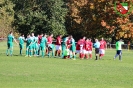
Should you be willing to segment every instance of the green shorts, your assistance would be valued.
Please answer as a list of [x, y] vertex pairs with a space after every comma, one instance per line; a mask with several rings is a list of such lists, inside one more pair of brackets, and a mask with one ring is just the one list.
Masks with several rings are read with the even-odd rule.
[[23, 49], [24, 45], [23, 44], [19, 44], [20, 49]]
[[71, 46], [70, 49], [73, 53], [74, 52], [76, 51], [76, 47], [75, 46]]
[[36, 50], [39, 49], [39, 46], [36, 42], [35, 47]]
[[26, 49], [30, 49], [31, 51], [32, 47], [31, 45], [30, 45], [26, 45]]
[[40, 46], [40, 50], [44, 50], [46, 48], [44, 46]]
[[13, 48], [13, 43], [7, 43], [7, 47], [9, 48]]

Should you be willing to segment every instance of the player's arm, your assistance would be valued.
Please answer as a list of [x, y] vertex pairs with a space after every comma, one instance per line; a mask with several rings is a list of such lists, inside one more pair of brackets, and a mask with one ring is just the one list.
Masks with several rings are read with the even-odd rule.
[[16, 39], [14, 38], [15, 43], [18, 45], [18, 43]]

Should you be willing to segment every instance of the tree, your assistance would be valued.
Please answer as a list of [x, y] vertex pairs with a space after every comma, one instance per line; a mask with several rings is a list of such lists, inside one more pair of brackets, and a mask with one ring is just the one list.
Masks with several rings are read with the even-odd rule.
[[14, 20], [14, 9], [13, 11], [14, 4], [9, 0], [1, 0], [0, 3], [0, 37], [6, 37], [9, 32], [9, 31], [13, 30], [12, 26], [11, 25]]
[[14, 24], [15, 28], [21, 33], [25, 33], [24, 34], [33, 32], [38, 33], [42, 32], [45, 33], [49, 33], [47, 34], [53, 33], [55, 36], [59, 34], [63, 34], [64, 35], [66, 33], [65, 28], [64, 21], [65, 23], [65, 18], [67, 11], [67, 9], [63, 7], [64, 3], [62, 0], [20, 0], [22, 1], [18, 0], [13, 0], [13, 1], [16, 5], [14, 9], [15, 11], [15, 20], [13, 26]]
[[[114, 7], [114, 3], [117, 1], [115, 0], [65, 0], [68, 4], [69, 9], [69, 13], [66, 20], [67, 20], [66, 23], [67, 30], [69, 34], [73, 34], [78, 40], [81, 36], [91, 37], [89, 38], [94, 38], [105, 37], [106, 39], [110, 39], [115, 40], [121, 38], [125, 39], [130, 38], [131, 40], [132, 36], [132, 30], [131, 21], [130, 23], [131, 17], [132, 19], [131, 15], [130, 17], [130, 21], [128, 15], [127, 17], [122, 17], [115, 12]], [[130, 0], [126, 1], [129, 2]], [[123, 1], [125, 0], [121, 0]]]

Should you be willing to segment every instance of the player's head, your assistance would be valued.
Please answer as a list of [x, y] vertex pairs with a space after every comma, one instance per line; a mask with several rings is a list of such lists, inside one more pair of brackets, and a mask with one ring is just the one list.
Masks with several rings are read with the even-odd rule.
[[104, 40], [103, 36], [101, 39], [102, 40]]
[[11, 30], [10, 32], [11, 36], [13, 33]]
[[70, 40], [72, 38], [74, 37], [71, 35], [69, 35]]
[[30, 36], [30, 34], [27, 34], [27, 38], [31, 37]]
[[95, 42], [98, 42], [98, 39], [95, 39]]
[[89, 38], [89, 42], [90, 41], [93, 39]]
[[45, 33], [42, 35], [45, 37], [47, 37], [47, 34]]
[[40, 36], [43, 36], [43, 33], [41, 33]]
[[84, 35], [83, 37], [84, 41], [86, 38]]
[[124, 40], [120, 39], [118, 40], [122, 42]]
[[89, 41], [89, 38], [86, 38], [86, 41]]
[[60, 37], [62, 37], [61, 33], [59, 36]]
[[24, 34], [21, 34], [22, 37], [24, 37]]
[[53, 34], [50, 34], [51, 37], [53, 37]]
[[31, 36], [34, 36], [34, 33], [31, 33]]

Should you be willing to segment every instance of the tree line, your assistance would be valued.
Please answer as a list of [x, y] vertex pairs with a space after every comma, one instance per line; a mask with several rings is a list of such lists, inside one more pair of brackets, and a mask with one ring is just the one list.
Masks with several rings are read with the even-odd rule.
[[[115, 5], [116, 1], [117, 0], [0, 0], [0, 37], [6, 37], [10, 30], [13, 30], [15, 33], [17, 35], [21, 33], [25, 34], [33, 32], [36, 34], [38, 34], [41, 32], [49, 34], [52, 33], [56, 36], [59, 34], [65, 35], [69, 34], [73, 35], [75, 39], [78, 39], [84, 36], [91, 38], [97, 38], [104, 37], [109, 41], [113, 43], [117, 39], [121, 38], [125, 40], [130, 41], [133, 39], [133, 22], [132, 24], [133, 17], [132, 13], [126, 16], [120, 16], [120, 15], [116, 13], [114, 3]], [[118, 0], [117, 2], [122, 2], [122, 1], [130, 3], [129, 7], [132, 5], [130, 0]]]

